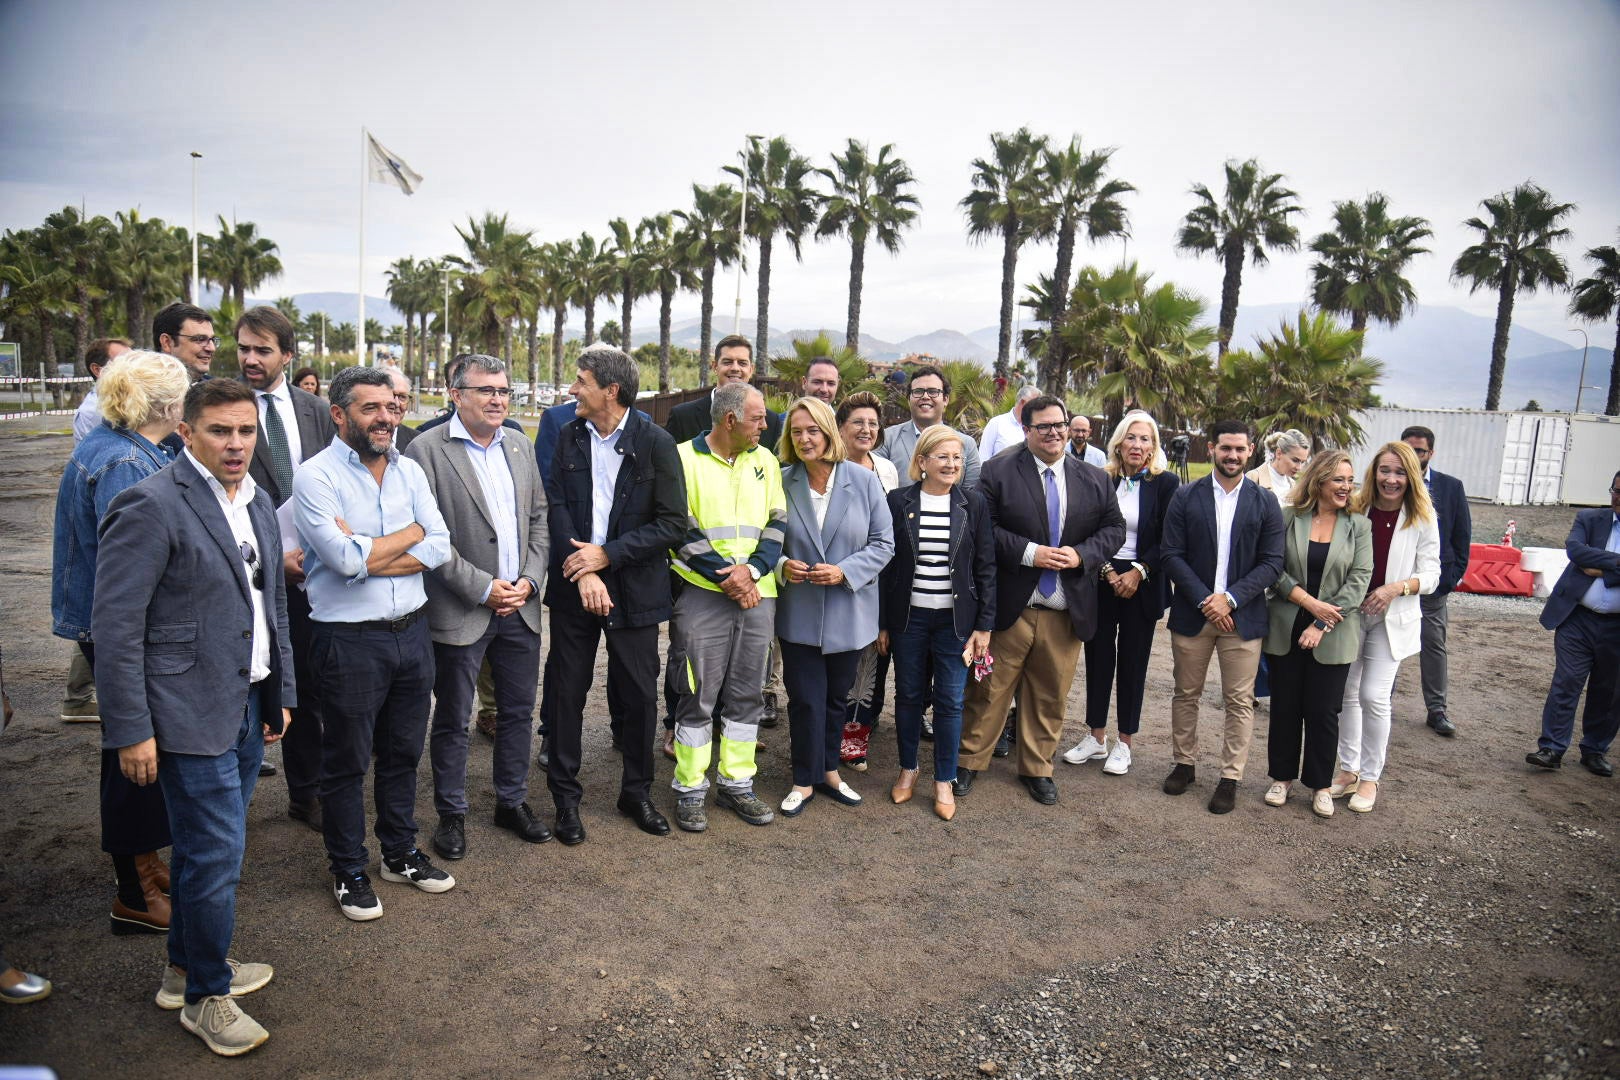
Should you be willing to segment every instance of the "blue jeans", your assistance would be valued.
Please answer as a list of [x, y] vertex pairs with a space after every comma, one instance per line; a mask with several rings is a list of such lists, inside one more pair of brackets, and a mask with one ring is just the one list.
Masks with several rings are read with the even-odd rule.
[[895, 713], [901, 769], [917, 769], [923, 709], [929, 700], [927, 676], [930, 659], [933, 670], [934, 780], [947, 783], [956, 777], [967, 669], [961, 658], [967, 639], [956, 634], [953, 609], [910, 608], [906, 628], [889, 642], [895, 673], [896, 698]]
[[264, 753], [259, 690], [250, 691], [236, 744], [218, 757], [159, 752], [158, 779], [165, 797], [173, 841], [171, 857], [171, 917], [168, 940], [169, 964], [187, 971], [186, 1002], [191, 1005], [209, 996], [229, 995], [231, 974], [226, 958], [234, 931], [236, 894], [245, 848], [247, 811], [257, 780]]

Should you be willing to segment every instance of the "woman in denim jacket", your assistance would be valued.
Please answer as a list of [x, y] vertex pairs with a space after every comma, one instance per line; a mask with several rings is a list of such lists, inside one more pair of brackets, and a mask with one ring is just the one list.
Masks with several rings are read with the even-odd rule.
[[[91, 629], [99, 524], [115, 496], [171, 463], [169, 453], [157, 444], [176, 431], [190, 379], [185, 367], [172, 356], [136, 350], [116, 357], [97, 381], [103, 423], [83, 439], [70, 458], [59, 487], [54, 524], [52, 595], [53, 634], [75, 641], [93, 667], [94, 649]], [[102, 749], [100, 795], [103, 850], [112, 856], [118, 888], [110, 916], [113, 934], [166, 933], [169, 925], [168, 869], [156, 852], [171, 843], [165, 806], [159, 784], [136, 786], [123, 776], [115, 750]]]

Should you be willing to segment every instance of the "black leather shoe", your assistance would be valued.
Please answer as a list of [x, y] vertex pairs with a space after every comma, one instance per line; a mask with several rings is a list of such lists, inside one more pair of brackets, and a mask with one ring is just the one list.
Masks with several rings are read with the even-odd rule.
[[1196, 771], [1194, 766], [1177, 763], [1163, 783], [1163, 791], [1170, 795], [1181, 795], [1196, 778]]
[[632, 819], [643, 832], [656, 836], [663, 836], [670, 834], [670, 826], [667, 820], [654, 806], [650, 799], [644, 798], [638, 799], [627, 796], [621, 796], [617, 803], [617, 808], [620, 813]]
[[958, 797], [965, 796], [971, 791], [978, 771], [964, 767], [958, 767], [956, 778], [951, 782], [954, 795]]
[[1010, 728], [1004, 728], [993, 749], [992, 754], [993, 758], [1006, 758], [1011, 754], [1013, 746], [1013, 735]]
[[1235, 805], [1235, 798], [1237, 783], [1234, 779], [1222, 778], [1218, 783], [1215, 791], [1212, 795], [1208, 805], [1209, 812], [1213, 814], [1225, 814], [1231, 812]]
[[763, 697], [763, 704], [759, 724], [760, 728], [773, 728], [779, 725], [780, 711], [775, 692], [764, 692]]
[[301, 822], [314, 831], [323, 833], [323, 820], [321, 806], [317, 798], [306, 801], [290, 801], [288, 807], [288, 816], [293, 820]]
[[1583, 752], [1580, 758], [1581, 765], [1596, 775], [1602, 777], [1613, 777], [1614, 769], [1603, 753]]
[[543, 843], [551, 839], [553, 833], [535, 815], [526, 802], [514, 807], [497, 807], [493, 819], [496, 826], [510, 830], [522, 839], [531, 843]]
[[539, 750], [536, 756], [536, 763], [540, 768], [545, 769], [549, 767], [549, 739], [543, 739]]
[[278, 772], [278, 767], [274, 764], [267, 761], [261, 763], [258, 776], [262, 777], [275, 776]]
[[1526, 755], [1525, 759], [1526, 763], [1548, 770], [1561, 768], [1561, 756], [1545, 749], [1538, 748], [1537, 750]]
[[461, 814], [449, 814], [440, 816], [439, 823], [432, 835], [431, 844], [437, 854], [447, 860], [460, 860], [466, 855], [465, 816]]
[[573, 846], [585, 842], [586, 832], [580, 818], [578, 807], [561, 807], [557, 811], [554, 833], [558, 840], [565, 845]]
[[1057, 791], [1054, 781], [1048, 777], [1021, 776], [1020, 779], [1034, 800], [1044, 805], [1054, 805], [1058, 800]]
[[1429, 714], [1427, 724], [1436, 734], [1447, 737], [1453, 736], [1457, 729], [1444, 711]]

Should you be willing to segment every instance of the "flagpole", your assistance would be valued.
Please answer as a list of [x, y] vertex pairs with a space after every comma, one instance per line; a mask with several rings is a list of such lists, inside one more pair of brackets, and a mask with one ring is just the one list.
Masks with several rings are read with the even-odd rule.
[[357, 292], [358, 314], [356, 327], [357, 363], [369, 366], [369, 359], [367, 352], [365, 314], [365, 284], [364, 279], [366, 202], [368, 182], [369, 151], [366, 129], [362, 125], [361, 152], [360, 190], [359, 255], [358, 286]]

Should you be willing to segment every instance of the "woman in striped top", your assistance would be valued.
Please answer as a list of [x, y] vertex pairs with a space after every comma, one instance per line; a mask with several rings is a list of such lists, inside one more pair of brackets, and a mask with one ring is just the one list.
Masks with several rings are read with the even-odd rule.
[[994, 613], [995, 570], [991, 522], [981, 495], [958, 487], [964, 472], [963, 446], [958, 432], [939, 424], [920, 435], [908, 471], [914, 483], [888, 495], [894, 524], [894, 557], [881, 576], [878, 649], [892, 654], [896, 673], [896, 723], [901, 771], [890, 796], [898, 804], [911, 800], [919, 773], [918, 755], [928, 667], [932, 661], [933, 675], [935, 813], [949, 821], [957, 809], [951, 784], [956, 775], [963, 700], [968, 667], [986, 657]]

